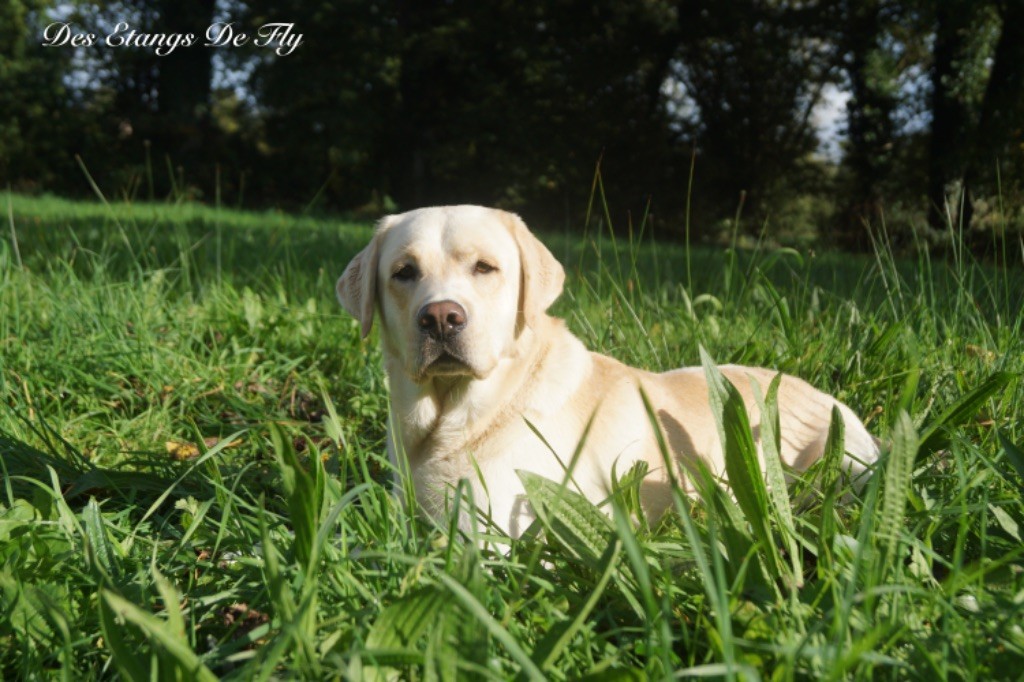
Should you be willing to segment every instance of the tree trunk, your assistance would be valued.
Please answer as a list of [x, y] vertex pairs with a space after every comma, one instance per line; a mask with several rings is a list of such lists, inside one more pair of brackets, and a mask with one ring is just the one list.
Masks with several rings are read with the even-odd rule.
[[973, 210], [969, 190], [966, 184], [969, 115], [965, 102], [954, 93], [957, 60], [963, 54], [970, 13], [958, 3], [942, 0], [936, 3], [936, 29], [931, 79], [933, 91], [931, 97], [932, 122], [929, 147], [929, 179], [928, 183], [929, 223], [936, 230], [947, 230], [951, 221], [954, 227], [966, 230], [969, 226]]
[[214, 0], [162, 0], [159, 5], [160, 17], [158, 24], [162, 33], [194, 34], [201, 43], [187, 47], [179, 47], [168, 55], [158, 58], [158, 109], [160, 114], [174, 117], [179, 120], [193, 122], [206, 116], [211, 86], [213, 49], [201, 47], [208, 27], [212, 22], [215, 4]]
[[993, 64], [982, 103], [979, 124], [973, 149], [972, 177], [986, 174], [1013, 143], [1020, 143], [1024, 137], [1021, 122], [1024, 111], [1024, 0], [1008, 0], [1002, 4], [1001, 13], [1002, 25], [1000, 37], [994, 53]]
[[845, 248], [858, 251], [868, 250], [871, 245], [869, 229], [882, 215], [882, 184], [888, 177], [892, 167], [893, 131], [893, 115], [896, 105], [894, 75], [878, 71], [886, 68], [877, 58], [881, 28], [880, 4], [876, 2], [850, 3], [845, 49], [851, 56], [846, 69], [850, 81], [851, 97], [848, 106], [849, 150], [844, 161], [853, 176], [851, 191], [839, 219], [837, 242]]
[[214, 0], [159, 0], [159, 16], [150, 30], [168, 34], [194, 34], [200, 43], [189, 46], [179, 46], [169, 54], [155, 57], [156, 75], [156, 113], [143, 123], [142, 132], [151, 143], [156, 162], [161, 165], [165, 158], [176, 168], [175, 177], [168, 178], [169, 185], [160, 191], [176, 187], [178, 192], [189, 191], [182, 184], [183, 178], [187, 178], [184, 184], [190, 188], [197, 183], [193, 179], [205, 172], [211, 155], [215, 154], [209, 115], [213, 50], [202, 46], [206, 31], [213, 19]]

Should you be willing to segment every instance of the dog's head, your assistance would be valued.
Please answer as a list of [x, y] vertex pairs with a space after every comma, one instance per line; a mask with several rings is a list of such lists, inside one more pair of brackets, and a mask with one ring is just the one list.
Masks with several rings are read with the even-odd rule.
[[342, 306], [361, 322], [364, 337], [371, 331], [375, 310], [380, 310], [384, 350], [400, 360], [408, 376], [417, 383], [435, 376], [487, 377], [501, 358], [514, 354], [516, 342], [525, 327], [535, 326], [562, 291], [565, 271], [543, 244], [532, 235], [518, 216], [496, 209], [471, 206], [425, 208], [382, 219], [369, 245], [353, 259], [337, 282], [336, 291]]

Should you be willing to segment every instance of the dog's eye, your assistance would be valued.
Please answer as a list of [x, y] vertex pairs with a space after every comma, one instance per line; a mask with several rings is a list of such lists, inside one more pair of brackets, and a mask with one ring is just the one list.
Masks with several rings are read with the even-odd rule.
[[480, 260], [475, 265], [474, 269], [474, 273], [479, 274], [488, 274], [497, 270], [497, 268], [486, 261]]
[[412, 264], [405, 264], [393, 273], [392, 278], [399, 281], [413, 281], [418, 275], [417, 269]]

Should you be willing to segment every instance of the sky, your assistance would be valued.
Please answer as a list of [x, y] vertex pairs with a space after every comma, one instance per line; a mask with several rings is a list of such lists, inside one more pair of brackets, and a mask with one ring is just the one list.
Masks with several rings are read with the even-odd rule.
[[850, 93], [833, 84], [828, 84], [823, 88], [821, 100], [812, 111], [812, 122], [819, 134], [819, 142], [818, 153], [825, 158], [834, 162], [841, 160], [843, 153], [842, 144], [845, 140], [845, 131], [847, 104], [851, 97]]

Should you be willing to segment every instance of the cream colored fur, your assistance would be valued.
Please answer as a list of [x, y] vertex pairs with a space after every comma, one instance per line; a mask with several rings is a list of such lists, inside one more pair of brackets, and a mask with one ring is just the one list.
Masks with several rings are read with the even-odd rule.
[[[629, 367], [609, 357], [588, 351], [561, 321], [545, 313], [561, 292], [565, 275], [560, 264], [515, 214], [476, 206], [430, 207], [382, 219], [369, 245], [353, 259], [337, 283], [337, 294], [344, 308], [360, 320], [364, 337], [371, 331], [375, 313], [379, 314], [383, 352], [391, 391], [389, 452], [398, 471], [405, 468], [399, 458], [407, 458], [419, 502], [429, 514], [442, 515], [457, 481], [467, 479], [478, 505], [507, 533], [518, 537], [534, 519], [516, 470], [526, 470], [561, 482], [565, 470], [548, 446], [568, 463], [592, 414], [595, 419], [574, 472], [574, 486], [596, 504], [608, 496], [613, 468], [620, 476], [636, 462], [645, 461], [651, 470], [641, 487], [643, 508], [653, 519], [670, 505], [669, 481], [639, 389], [648, 394], [667, 442], [680, 465], [699, 457], [722, 477], [726, 469], [702, 369], [687, 368], [659, 374]], [[877, 444], [851, 409], [796, 377], [783, 376], [779, 401], [783, 461], [801, 471], [822, 455], [833, 405], [837, 405], [845, 421], [848, 472], [857, 475], [878, 456]], [[450, 349], [459, 362], [435, 362], [416, 320], [422, 307], [438, 301], [455, 301], [466, 311], [466, 323]], [[742, 394], [756, 436], [760, 420], [751, 382], [758, 382], [763, 393], [776, 373], [766, 369], [722, 365], [721, 371]], [[693, 493], [683, 465], [676, 476]], [[528, 425], [527, 420], [544, 436], [547, 446]]]

